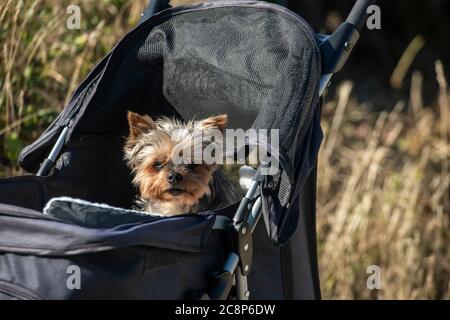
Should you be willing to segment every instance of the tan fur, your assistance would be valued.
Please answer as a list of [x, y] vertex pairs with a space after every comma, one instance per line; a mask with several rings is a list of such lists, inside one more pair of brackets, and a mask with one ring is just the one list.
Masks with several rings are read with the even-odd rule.
[[[167, 216], [186, 213], [196, 213], [200, 201], [211, 194], [211, 185], [214, 171], [218, 169], [216, 164], [208, 165], [204, 163], [196, 164], [173, 164], [175, 145], [192, 145], [197, 129], [207, 130], [214, 129], [224, 131], [227, 121], [227, 115], [212, 117], [202, 120], [195, 124], [193, 122], [183, 123], [177, 120], [166, 118], [159, 119], [155, 121], [146, 115], [142, 116], [129, 111], [128, 118], [130, 133], [124, 148], [125, 158], [134, 175], [133, 183], [138, 187], [143, 204], [142, 211], [159, 213]], [[174, 183], [169, 183], [168, 176], [175, 173], [181, 175], [181, 181]], [[160, 164], [160, 168], [156, 165]]]

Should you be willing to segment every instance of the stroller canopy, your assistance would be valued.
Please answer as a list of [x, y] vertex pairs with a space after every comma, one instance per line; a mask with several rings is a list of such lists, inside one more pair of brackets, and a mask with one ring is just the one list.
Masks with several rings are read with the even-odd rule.
[[314, 33], [303, 19], [280, 6], [252, 1], [214, 1], [214, 2], [166, 10], [144, 21], [122, 39], [116, 46], [97, 66], [76, 91], [69, 103], [41, 138], [23, 150], [20, 157], [20, 165], [29, 171], [35, 172], [64, 126], [69, 127], [68, 142], [73, 135], [96, 135], [123, 132], [127, 129], [126, 110], [132, 110], [143, 114], [177, 116], [187, 120], [223, 113], [228, 113], [230, 128], [279, 129], [280, 153], [287, 160], [290, 173], [295, 172], [294, 163], [304, 163], [304, 147], [302, 142], [311, 126], [314, 108], [317, 104], [320, 73], [320, 56]]

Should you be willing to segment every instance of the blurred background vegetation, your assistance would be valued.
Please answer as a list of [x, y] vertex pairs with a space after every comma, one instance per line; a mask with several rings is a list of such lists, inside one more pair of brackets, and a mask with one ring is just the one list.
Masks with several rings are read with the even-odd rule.
[[[346, 68], [334, 79], [324, 107], [322, 125], [326, 135], [319, 158], [318, 202], [318, 232], [321, 285], [324, 298], [337, 299], [347, 298], [372, 299], [450, 298], [450, 196], [449, 192], [450, 176], [450, 115], [448, 88], [445, 75], [449, 75], [450, 47], [443, 38], [450, 30], [449, 1], [385, 1], [381, 0], [382, 30], [365, 31]], [[40, 135], [66, 103], [74, 90], [89, 71], [138, 20], [147, 0], [129, 0], [1, 0], [0, 6], [0, 177], [24, 174], [17, 165], [17, 156], [21, 149]], [[331, 33], [347, 14], [353, 2], [349, 0], [283, 0], [311, 23], [316, 32]], [[381, 267], [381, 290], [368, 290], [366, 286], [366, 267], [374, 264]], [[81, 30], [70, 30], [66, 27], [67, 7], [73, 3], [81, 7]], [[201, 1], [173, 0], [174, 5]]]

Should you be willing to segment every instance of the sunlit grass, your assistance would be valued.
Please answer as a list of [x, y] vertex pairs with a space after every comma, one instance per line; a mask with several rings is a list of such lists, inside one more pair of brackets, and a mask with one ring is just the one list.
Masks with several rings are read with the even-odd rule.
[[[450, 298], [450, 227], [449, 223], [450, 145], [447, 138], [450, 127], [448, 122], [445, 131], [441, 130], [442, 116], [440, 105], [424, 107], [419, 103], [414, 113], [402, 100], [389, 112], [370, 112], [365, 105], [359, 105], [351, 96], [352, 83], [346, 82], [339, 87], [336, 99], [325, 104], [322, 123], [326, 137], [320, 154], [318, 188], [318, 225], [320, 273], [324, 298], [379, 298], [383, 299]], [[366, 286], [367, 277], [366, 270], [369, 265], [379, 265], [381, 272], [381, 290], [368, 290]], [[447, 98], [446, 92], [440, 92]]]

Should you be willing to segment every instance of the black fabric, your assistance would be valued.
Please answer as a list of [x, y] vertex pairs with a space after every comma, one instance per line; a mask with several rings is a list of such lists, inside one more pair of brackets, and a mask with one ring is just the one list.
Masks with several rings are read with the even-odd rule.
[[[207, 246], [201, 253], [184, 252], [148, 247], [137, 246], [90, 254], [86, 254], [63, 257], [54, 257], [0, 253], [0, 299], [108, 299], [183, 299], [191, 292], [204, 291], [209, 284], [208, 272], [215, 271], [223, 264], [225, 239], [221, 232], [214, 230], [209, 238]], [[262, 225], [255, 234], [258, 244], [254, 258], [254, 267], [249, 279], [249, 287], [251, 291], [251, 299], [282, 299], [283, 295], [279, 257], [278, 248], [272, 246], [268, 240]], [[80, 266], [81, 282], [81, 289], [68, 289], [67, 282], [71, 274], [69, 266]]]
[[[299, 149], [297, 157], [298, 161], [295, 165], [294, 170], [297, 174], [294, 182], [291, 186], [289, 201], [288, 206], [283, 206], [280, 202], [279, 195], [279, 185], [274, 191], [270, 188], [263, 188], [263, 196], [262, 200], [264, 219], [265, 217], [266, 228], [270, 238], [275, 245], [282, 245], [288, 242], [296, 230], [299, 218], [299, 211], [298, 200], [301, 194], [305, 182], [313, 169], [315, 168], [320, 145], [323, 138], [323, 133], [320, 124], [321, 101], [315, 109], [314, 119], [304, 139], [303, 148]], [[309, 200], [315, 203], [314, 199]]]
[[130, 173], [124, 162], [122, 149], [126, 132], [107, 135], [85, 135], [74, 137], [61, 155], [51, 175], [45, 177], [31, 176], [14, 177], [0, 180], [0, 203], [15, 205], [40, 211], [51, 198], [62, 196], [68, 196], [94, 202], [105, 203], [116, 207], [130, 208], [134, 200], [136, 192], [131, 183]]
[[[290, 165], [294, 165], [296, 152], [309, 127], [314, 107], [320, 74], [320, 57], [315, 38], [310, 28], [301, 18], [278, 6], [245, 1], [237, 3], [232, 1], [219, 1], [190, 7], [186, 9], [170, 9], [143, 22], [123, 39], [96, 69], [97, 76], [90, 75], [90, 82], [81, 84], [83, 94], [76, 95], [53, 126], [70, 123], [72, 134], [104, 134], [126, 129], [126, 110], [130, 109], [151, 115], [181, 116], [186, 119], [199, 118], [213, 114], [226, 113], [230, 116], [230, 128], [280, 129], [281, 151], [286, 154]], [[39, 146], [43, 141], [37, 140], [34, 144], [25, 149], [20, 156], [20, 165], [27, 169], [36, 170], [36, 153], [40, 153], [41, 160], [45, 156]]]
[[[184, 299], [189, 292], [207, 290], [209, 272], [220, 270], [230, 247], [222, 230], [212, 230], [215, 214], [169, 218], [150, 218], [145, 222], [128, 224], [106, 229], [93, 229], [77, 226], [53, 218], [36, 211], [8, 205], [0, 205], [0, 299]], [[278, 248], [272, 246], [265, 233], [264, 226], [260, 223], [254, 234], [254, 266], [249, 281], [253, 299], [282, 299], [283, 295], [281, 268]], [[81, 283], [81, 290], [71, 289], [66, 285], [71, 274], [69, 266], [80, 267]], [[237, 207], [232, 207], [222, 213], [232, 216]]]
[[[216, 215], [190, 216], [164, 218], [149, 217], [148, 221], [137, 223], [122, 224], [112, 228], [95, 229], [83, 227], [60, 221], [36, 211], [8, 205], [0, 205], [0, 297], [4, 299], [78, 299], [183, 299], [189, 290], [197, 290], [206, 288], [209, 271], [219, 269], [226, 244], [222, 235], [211, 231]], [[68, 269], [72, 264], [80, 269], [82, 290], [71, 290], [66, 284], [69, 278]]]
[[168, 218], [149, 217], [147, 221], [121, 224], [110, 228], [88, 228], [61, 221], [48, 219], [50, 216], [40, 215], [44, 218], [22, 215], [19, 208], [15, 208], [8, 205], [0, 205], [0, 251], [47, 256], [63, 256], [105, 251], [125, 247], [142, 245], [161, 248], [191, 252], [199, 252], [204, 249], [211, 229], [215, 220], [215, 215], [189, 216], [180, 216]]
[[[82, 254], [65, 257], [56, 257], [29, 255], [22, 255], [11, 253], [0, 253], [0, 298], [5, 299], [177, 299], [184, 299], [189, 292], [199, 290], [205, 290], [208, 284], [207, 273], [217, 268], [223, 261], [221, 248], [225, 242], [221, 234], [215, 233], [210, 239], [204, 251], [198, 253], [174, 251], [151, 247], [135, 246], [100, 252], [93, 254]], [[70, 277], [73, 273], [73, 266], [79, 269], [81, 289], [77, 290], [67, 285], [71, 283]]]
[[290, 240], [285, 246], [281, 247], [281, 259], [284, 283], [284, 295], [286, 299], [307, 300], [316, 300], [321, 299], [321, 295], [317, 254], [316, 229], [316, 195], [317, 167], [310, 174], [299, 193], [299, 197], [296, 201], [295, 206], [300, 213], [299, 217], [298, 226]]

